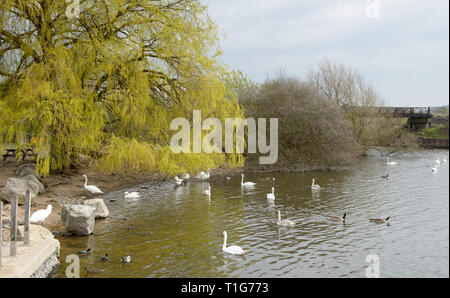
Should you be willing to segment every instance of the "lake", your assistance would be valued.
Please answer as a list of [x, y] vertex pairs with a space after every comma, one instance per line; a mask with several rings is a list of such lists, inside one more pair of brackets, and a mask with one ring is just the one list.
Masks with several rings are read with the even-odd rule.
[[[368, 255], [375, 255], [379, 260], [379, 277], [449, 277], [449, 165], [442, 163], [435, 174], [431, 170], [437, 157], [449, 159], [447, 150], [423, 150], [389, 156], [391, 160], [399, 163], [395, 166], [387, 166], [384, 158], [374, 153], [344, 171], [301, 173], [246, 173], [245, 181], [257, 182], [253, 189], [241, 189], [241, 174], [213, 176], [205, 182], [191, 181], [188, 185], [176, 187], [170, 181], [159, 186], [154, 183], [142, 184], [132, 188], [107, 194], [104, 198], [110, 211], [110, 218], [96, 221], [94, 234], [86, 237], [57, 237], [61, 243], [61, 265], [54, 277], [65, 277], [65, 256], [89, 248], [93, 249], [90, 255], [80, 256], [81, 268], [105, 269], [104, 273], [94, 274], [81, 270], [81, 277], [365, 277], [369, 263], [365, 261]], [[240, 245], [246, 252], [245, 256], [226, 255], [222, 250], [223, 230], [228, 232], [228, 245]], [[281, 210], [282, 218], [294, 221], [294, 227], [278, 227], [277, 222], [277, 210]], [[123, 191], [140, 191], [141, 199], [124, 199]], [[329, 221], [325, 216], [330, 215], [341, 216], [347, 212], [345, 223]], [[390, 225], [369, 222], [370, 217], [383, 218], [390, 216]], [[313, 192], [310, 187], [313, 177], [322, 188], [320, 192]], [[276, 198], [273, 204], [265, 198], [270, 191], [274, 185]], [[212, 192], [210, 200], [201, 193], [209, 184]], [[131, 263], [121, 264], [120, 257], [131, 255]], [[111, 259], [103, 264], [100, 259], [106, 252]], [[387, 173], [390, 177], [389, 181], [380, 177]]]

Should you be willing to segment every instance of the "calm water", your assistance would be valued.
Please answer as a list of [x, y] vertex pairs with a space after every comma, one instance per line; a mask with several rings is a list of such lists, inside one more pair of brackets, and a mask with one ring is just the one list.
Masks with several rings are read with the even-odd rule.
[[[258, 183], [253, 189], [241, 190], [239, 174], [234, 174], [230, 181], [223, 176], [214, 176], [207, 182], [192, 182], [186, 186], [176, 187], [170, 182], [159, 187], [152, 184], [135, 186], [132, 190], [140, 191], [142, 197], [138, 199], [123, 199], [123, 190], [105, 195], [106, 202], [112, 198], [118, 200], [107, 203], [111, 213], [110, 218], [96, 221], [95, 234], [87, 237], [61, 237], [61, 266], [56, 276], [63, 277], [66, 266], [64, 262], [67, 255], [89, 247], [94, 250], [90, 255], [81, 257], [81, 267], [106, 269], [104, 273], [88, 274], [81, 269], [81, 277], [364, 277], [368, 265], [365, 261], [368, 254], [377, 254], [380, 258], [380, 277], [449, 277], [449, 163], [441, 164], [437, 173], [432, 174], [431, 169], [437, 156], [448, 158], [448, 150], [432, 150], [391, 156], [391, 161], [398, 161], [398, 166], [386, 166], [385, 160], [375, 155], [365, 159], [346, 171], [338, 172], [295, 174], [247, 174], [244, 180]], [[223, 230], [228, 231], [228, 245], [239, 245], [248, 252], [244, 257], [226, 255], [222, 252]], [[277, 223], [277, 210], [282, 210], [282, 217], [293, 220], [296, 224], [293, 228], [278, 228]], [[347, 211], [346, 224], [327, 221], [323, 215], [341, 215]], [[390, 226], [370, 223], [368, 217], [392, 217]], [[312, 193], [310, 188], [312, 177], [323, 188], [319, 194]], [[275, 207], [267, 201], [266, 196], [273, 185], [275, 186]], [[202, 192], [210, 184], [212, 188], [211, 201], [203, 196]], [[123, 266], [120, 262], [120, 256], [131, 255], [132, 262]], [[107, 252], [111, 260], [103, 264], [99, 258]], [[389, 172], [391, 179], [387, 181], [379, 177]]]

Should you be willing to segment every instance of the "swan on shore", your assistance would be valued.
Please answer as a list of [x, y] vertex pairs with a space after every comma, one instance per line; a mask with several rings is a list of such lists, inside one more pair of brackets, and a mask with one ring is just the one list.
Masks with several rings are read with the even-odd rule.
[[139, 192], [134, 192], [128, 193], [130, 192], [124, 192], [124, 197], [127, 198], [140, 198], [140, 196]]
[[245, 182], [244, 184], [244, 174], [241, 174], [242, 179], [241, 180], [241, 186], [246, 187], [250, 187], [256, 185], [256, 183], [252, 182]]
[[82, 176], [86, 179], [85, 180], [84, 188], [92, 194], [100, 194], [104, 193], [96, 186], [92, 185], [87, 185], [87, 183], [88, 179], [86, 175], [84, 175]]
[[389, 157], [386, 157], [387, 159], [386, 165], [396, 165], [399, 163], [395, 162], [390, 162]]
[[242, 255], [246, 252], [239, 246], [235, 245], [227, 247], [227, 232], [225, 231], [223, 232], [224, 238], [223, 246], [222, 248], [224, 252], [235, 255]]
[[31, 215], [29, 222], [32, 224], [38, 224], [42, 225], [45, 220], [51, 213], [52, 209], [52, 205], [48, 205], [46, 209], [44, 209], [38, 210]]
[[272, 192], [268, 194], [267, 195], [267, 199], [271, 200], [275, 200], [274, 189], [274, 187], [272, 187]]
[[311, 188], [313, 191], [317, 191], [321, 189], [320, 186], [321, 185], [315, 184], [315, 179], [312, 179], [312, 183]]
[[285, 219], [283, 220], [281, 220], [281, 212], [282, 211], [278, 210], [278, 218], [277, 225], [282, 226], [293, 226], [295, 223], [293, 221]]

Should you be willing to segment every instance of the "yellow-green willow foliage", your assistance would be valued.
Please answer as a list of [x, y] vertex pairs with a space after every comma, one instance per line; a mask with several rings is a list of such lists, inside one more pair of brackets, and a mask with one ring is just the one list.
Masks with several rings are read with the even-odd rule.
[[78, 17], [68, 18], [66, 14], [67, 5], [64, 0], [47, 1], [3, 0], [0, 5], [0, 146], [8, 142], [24, 147], [31, 136], [35, 139], [39, 170], [43, 173], [68, 168], [81, 153], [92, 158], [101, 169], [111, 172], [130, 169], [167, 175], [183, 170], [193, 171], [226, 164], [230, 166], [243, 165], [241, 155], [213, 156], [172, 154], [168, 146], [172, 133], [169, 129], [171, 120], [180, 116], [191, 120], [193, 108], [202, 110], [202, 118], [215, 117], [220, 119], [242, 117], [242, 111], [235, 98], [228, 97], [229, 92], [220, 79], [226, 73], [217, 60], [220, 55], [216, 26], [207, 13], [207, 7], [197, 0], [136, 1], [132, 0], [82, 0]]

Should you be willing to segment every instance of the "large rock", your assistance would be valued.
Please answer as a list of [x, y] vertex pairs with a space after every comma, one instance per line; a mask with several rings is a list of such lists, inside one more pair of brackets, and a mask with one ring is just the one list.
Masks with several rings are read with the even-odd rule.
[[65, 226], [68, 231], [74, 234], [81, 235], [88, 235], [92, 233], [94, 229], [95, 217], [95, 208], [91, 206], [85, 205], [63, 205], [61, 212], [61, 217], [63, 222]]
[[36, 184], [39, 186], [39, 194], [43, 193], [45, 189], [44, 185], [34, 176], [32, 175], [28, 175], [21, 178], [21, 179], [34, 182]]
[[96, 199], [91, 199], [84, 201], [84, 205], [86, 205], [94, 207], [96, 211], [95, 212], [95, 218], [105, 218], [109, 216], [109, 210], [104, 202], [104, 200], [100, 198], [94, 198]]
[[19, 176], [22, 171], [26, 168], [29, 168], [33, 170], [36, 170], [36, 164], [34, 163], [30, 163], [26, 164], [23, 164], [17, 167], [16, 171], [16, 175], [18, 175]]
[[19, 176], [21, 177], [31, 175], [39, 179], [41, 179], [41, 176], [36, 170], [29, 167], [26, 167], [20, 171]]
[[39, 185], [34, 182], [30, 180], [26, 180], [17, 178], [9, 178], [5, 186], [2, 191], [1, 195], [1, 199], [2, 199], [10, 203], [13, 197], [18, 196], [18, 204], [24, 204], [25, 200], [25, 191], [30, 188], [31, 192], [31, 198], [36, 197], [40, 190]]

